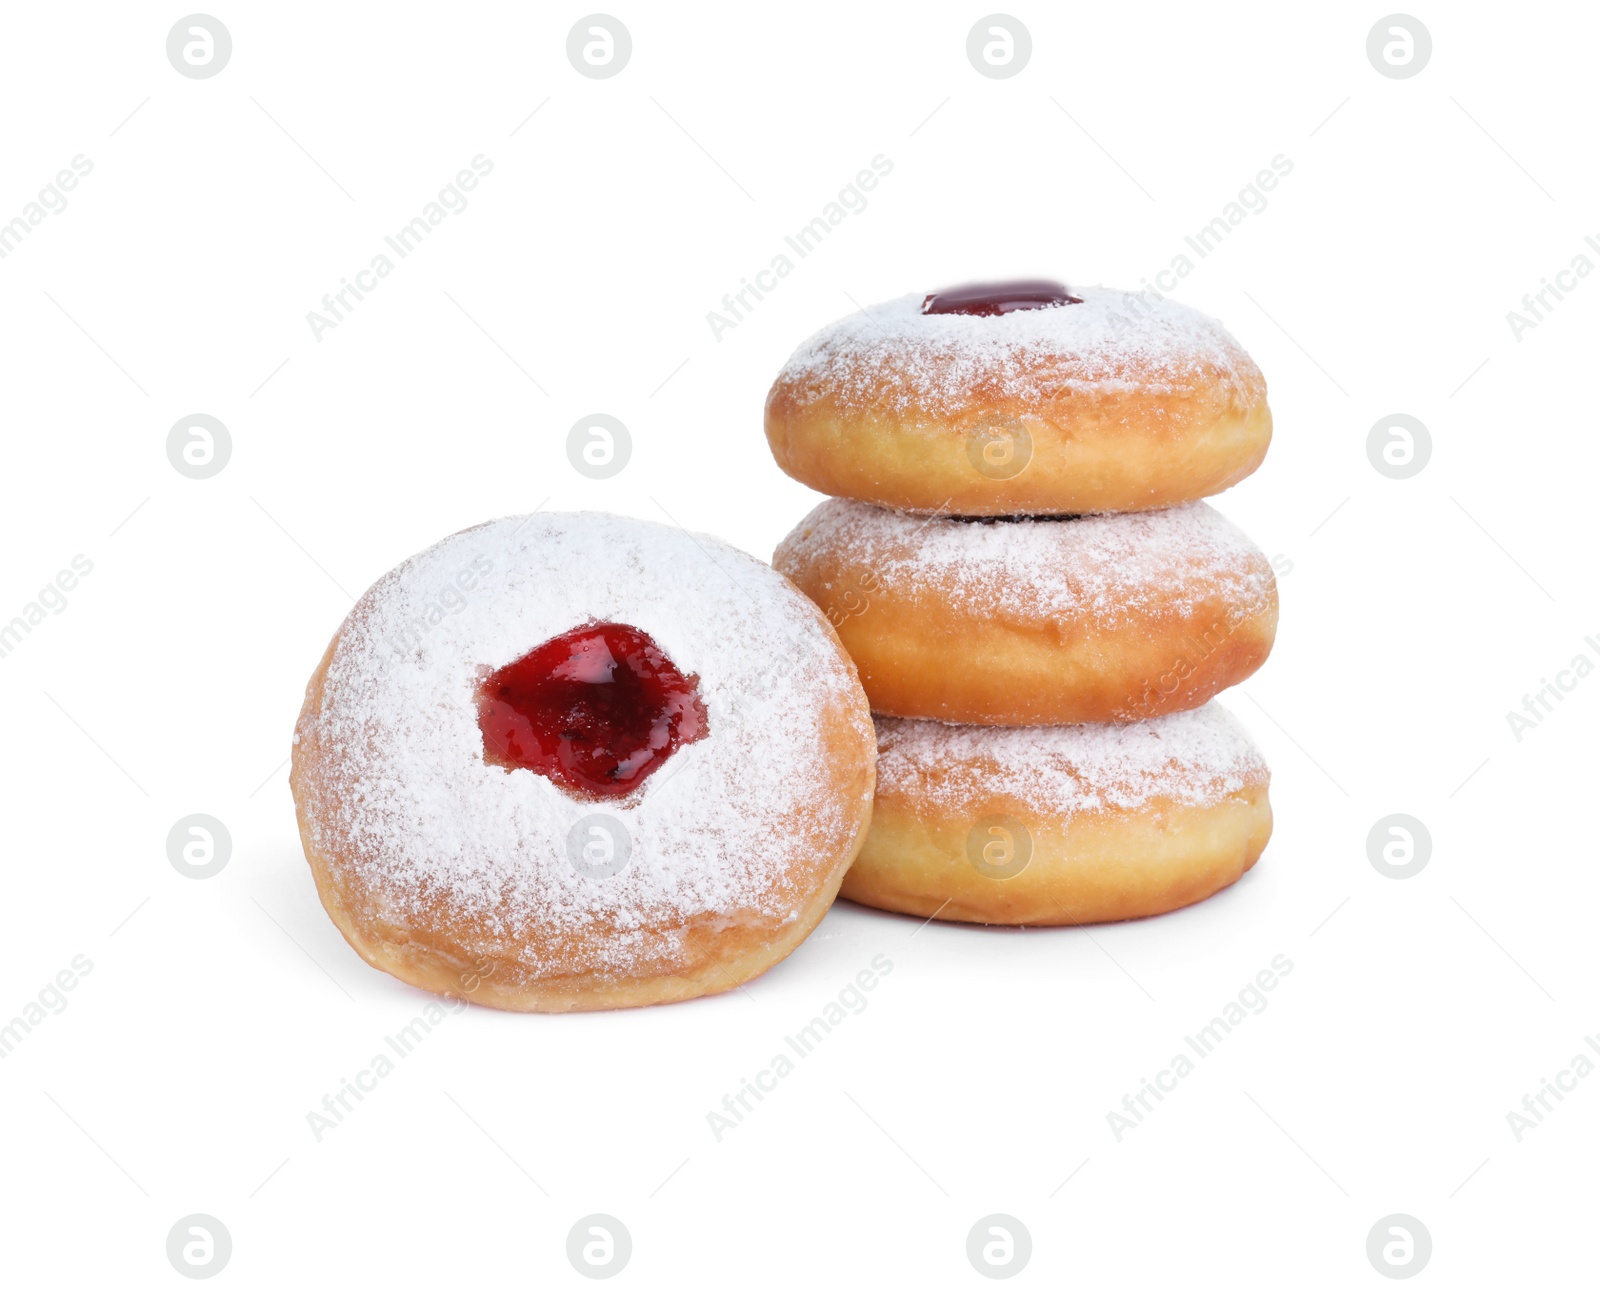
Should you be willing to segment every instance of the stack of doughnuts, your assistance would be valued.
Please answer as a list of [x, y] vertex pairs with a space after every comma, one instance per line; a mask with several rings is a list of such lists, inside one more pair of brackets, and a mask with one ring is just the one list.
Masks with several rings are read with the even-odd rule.
[[1164, 299], [1036, 281], [982, 285], [891, 302], [824, 330], [796, 352], [767, 398], [766, 434], [783, 469], [830, 495], [778, 548], [773, 569], [705, 535], [593, 512], [504, 518], [452, 534], [383, 575], [352, 608], [312, 674], [295, 731], [290, 777], [304, 849], [321, 902], [347, 941], [370, 964], [425, 990], [515, 1010], [570, 1011], [676, 1001], [732, 988], [775, 964], [807, 938], [838, 894], [889, 911], [972, 922], [1059, 925], [1150, 915], [1194, 902], [1237, 880], [1260, 856], [1271, 830], [1267, 769], [1247, 736], [1211, 698], [1260, 667], [1276, 632], [1277, 590], [1268, 559], [1202, 499], [1255, 470], [1272, 428], [1261, 373], [1219, 324]]
[[778, 546], [773, 565], [821, 607], [856, 664], [877, 725], [878, 779], [871, 828], [840, 894], [868, 905], [918, 916], [986, 923], [1065, 925], [1152, 915], [1195, 902], [1236, 881], [1261, 855], [1271, 831], [1267, 768], [1247, 734], [1212, 697], [1256, 671], [1271, 650], [1278, 613], [1275, 577], [1267, 557], [1203, 499], [1240, 481], [1262, 463], [1272, 431], [1263, 375], [1219, 322], [1153, 294], [1027, 281], [971, 285], [877, 305], [823, 330], [797, 349], [767, 396], [766, 437], [781, 468], [830, 496]]

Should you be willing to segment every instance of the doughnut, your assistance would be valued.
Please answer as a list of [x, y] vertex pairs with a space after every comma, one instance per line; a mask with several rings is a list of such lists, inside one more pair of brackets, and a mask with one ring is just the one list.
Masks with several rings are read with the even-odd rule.
[[1217, 321], [1156, 294], [1025, 281], [915, 294], [859, 312], [818, 332], [794, 353], [768, 393], [764, 421], [771, 450], [784, 472], [822, 493], [913, 511], [970, 515], [1062, 514], [1135, 511], [1163, 507], [1220, 492], [1257, 469], [1267, 450], [1272, 430], [1265, 383], [1258, 367]]
[[1209, 703], [1199, 709], [1126, 725], [989, 728], [880, 717], [877, 721], [879, 760], [875, 808], [866, 843], [844, 882], [842, 897], [880, 909], [943, 920], [1052, 927], [1155, 915], [1196, 902], [1237, 881], [1260, 857], [1272, 830], [1267, 768], [1246, 733], [1219, 704]]
[[1270, 562], [1239, 530], [1203, 501], [1152, 512], [1060, 518], [971, 519], [919, 516], [846, 500], [828, 500], [813, 510], [777, 548], [773, 565], [823, 608], [857, 665], [872, 709], [882, 714], [976, 724], [1029, 725], [1128, 721], [1195, 707], [1256, 671], [1271, 649], [1277, 621], [1277, 586]]
[[852, 664], [819, 610], [766, 565], [708, 536], [600, 513], [539, 514], [490, 522], [448, 537], [381, 577], [348, 614], [311, 679], [294, 735], [291, 780], [305, 854], [326, 912], [363, 960], [411, 985], [494, 1007], [551, 1013], [679, 1001], [735, 987], [786, 957], [824, 916], [865, 833], [876, 774], [872, 722]]

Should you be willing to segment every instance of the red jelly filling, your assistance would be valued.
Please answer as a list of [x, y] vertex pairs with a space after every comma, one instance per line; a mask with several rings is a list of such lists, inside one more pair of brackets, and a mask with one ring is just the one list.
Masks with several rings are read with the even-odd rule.
[[575, 629], [542, 644], [487, 677], [478, 690], [478, 709], [486, 762], [534, 771], [569, 790], [592, 797], [621, 798], [634, 790], [678, 749], [707, 735], [707, 719], [694, 676], [685, 676], [646, 633], [624, 624], [598, 623]]
[[1049, 280], [1018, 280], [968, 284], [931, 293], [924, 300], [921, 312], [925, 314], [956, 314], [986, 316], [996, 316], [1018, 311], [1043, 309], [1066, 304], [1082, 304], [1082, 299], [1073, 295], [1065, 284]]

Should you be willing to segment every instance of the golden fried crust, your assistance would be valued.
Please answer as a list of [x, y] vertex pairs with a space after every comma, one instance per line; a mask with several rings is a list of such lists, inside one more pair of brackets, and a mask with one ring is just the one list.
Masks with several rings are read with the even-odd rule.
[[1219, 493], [1255, 471], [1271, 443], [1272, 421], [1263, 381], [1247, 384], [1243, 395], [1216, 375], [1203, 374], [1184, 391], [1091, 389], [1051, 398], [1016, 398], [976, 383], [962, 409], [931, 412], [913, 403], [901, 408], [886, 389], [879, 400], [844, 404], [793, 379], [779, 377], [766, 401], [765, 428], [771, 450], [784, 473], [821, 492], [906, 510], [984, 516], [1127, 512], [1158, 508]]
[[[1258, 554], [1248, 559], [1267, 594], [1258, 604], [1243, 607], [1206, 583], [1128, 609], [1120, 623], [1109, 627], [1085, 617], [1047, 619], [1004, 604], [1004, 590], [998, 590], [1000, 608], [973, 608], [932, 573], [919, 580], [884, 582], [849, 549], [811, 546], [777, 552], [773, 563], [825, 611], [855, 663], [873, 710], [880, 714], [974, 724], [1041, 725], [1128, 721], [1194, 708], [1257, 671], [1272, 650], [1278, 618], [1278, 594], [1268, 561]], [[910, 546], [891, 555], [911, 560], [916, 554]]]
[[989, 808], [994, 815], [1014, 817], [1028, 829], [1028, 858], [1020, 872], [1010, 876], [986, 875], [976, 864], [984, 860], [972, 837], [975, 819], [880, 792], [867, 840], [844, 882], [841, 897], [884, 910], [943, 920], [1012, 925], [1057, 926], [1152, 916], [1197, 902], [1238, 880], [1260, 857], [1271, 834], [1272, 818], [1264, 773], [1258, 782], [1217, 803], [1200, 806], [1153, 800], [1134, 810], [1107, 810], [1075, 816], [1066, 825], [1044, 821], [1017, 798], [998, 793]]
[[[350, 862], [322, 851], [316, 841], [333, 839], [331, 806], [354, 789], [328, 783], [336, 763], [320, 748], [316, 723], [329, 667], [341, 638], [337, 634], [307, 686], [290, 773], [302, 842], [322, 904], [349, 944], [370, 965], [421, 989], [508, 1010], [550, 1012], [606, 1009], [680, 1001], [733, 988], [782, 960], [808, 936], [832, 905], [844, 875], [866, 836], [875, 784], [875, 749], [863, 694], [836, 639], [842, 677], [851, 681], [830, 701], [819, 722], [829, 754], [830, 783], [814, 803], [797, 808], [791, 827], [797, 857], [787, 879], [805, 900], [795, 906], [796, 920], [781, 923], [754, 913], [708, 913], [681, 927], [685, 956], [658, 964], [652, 974], [601, 977], [583, 972], [583, 947], [534, 939], [524, 948], [496, 938], [493, 932], [502, 915], [487, 911], [471, 923], [436, 909], [406, 921], [386, 915], [380, 897], [369, 891]], [[830, 815], [855, 823], [846, 848], [819, 858], [810, 844], [827, 836], [821, 821]], [[617, 935], [602, 923], [586, 933], [585, 944], [600, 945]], [[549, 974], [551, 957], [573, 969], [565, 974]], [[318, 807], [327, 807], [321, 831], [313, 830]]]

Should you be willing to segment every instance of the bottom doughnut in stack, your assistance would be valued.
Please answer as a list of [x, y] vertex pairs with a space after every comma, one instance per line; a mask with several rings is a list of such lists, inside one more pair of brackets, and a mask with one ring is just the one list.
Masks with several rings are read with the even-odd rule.
[[1060, 926], [1154, 915], [1200, 901], [1238, 880], [1260, 858], [1271, 832], [1267, 766], [1246, 733], [1227, 711], [1213, 701], [1200, 708], [1132, 723], [997, 728], [877, 716], [879, 759], [876, 801], [867, 840], [843, 884], [841, 896], [873, 907], [925, 917], [993, 924]]

